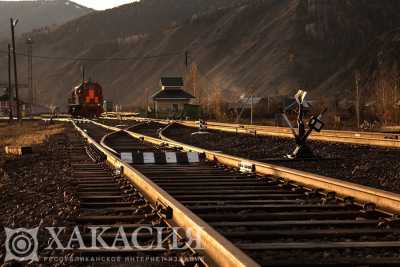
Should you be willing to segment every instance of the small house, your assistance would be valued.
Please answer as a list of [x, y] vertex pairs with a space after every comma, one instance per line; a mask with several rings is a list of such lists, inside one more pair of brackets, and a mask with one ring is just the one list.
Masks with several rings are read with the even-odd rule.
[[163, 77], [160, 81], [160, 85], [161, 89], [151, 96], [154, 102], [154, 108], [157, 116], [166, 116], [170, 117], [179, 116], [184, 112], [185, 106], [189, 104], [195, 97], [190, 94], [183, 89], [184, 83], [182, 77]]
[[[8, 93], [3, 93], [5, 94], [0, 95], [0, 116], [9, 116], [10, 108], [10, 101]], [[21, 100], [19, 101], [20, 107], [20, 111], [23, 116], [31, 113], [31, 105]], [[13, 115], [16, 116], [17, 114], [17, 108], [16, 99], [15, 96], [11, 103], [11, 107]]]
[[[9, 114], [10, 107], [9, 106], [10, 102], [9, 95], [7, 91], [8, 90], [4, 90], [2, 94], [0, 94], [0, 115], [3, 116], [8, 116]], [[15, 99], [13, 99], [12, 104], [12, 109], [15, 115], [16, 106], [15, 103], [16, 103]]]

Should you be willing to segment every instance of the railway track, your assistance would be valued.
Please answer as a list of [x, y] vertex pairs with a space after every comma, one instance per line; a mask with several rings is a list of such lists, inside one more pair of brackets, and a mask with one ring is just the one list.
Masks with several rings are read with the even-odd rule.
[[[309, 138], [311, 140], [334, 142], [342, 143], [388, 147], [400, 147], [400, 134], [366, 132], [346, 131], [323, 130], [321, 133], [313, 132]], [[271, 136], [293, 138], [293, 134], [289, 128], [282, 127], [264, 126], [250, 125], [230, 124], [213, 122], [209, 122], [208, 126], [210, 129], [229, 132], [252, 134], [263, 136]], [[180, 124], [191, 127], [197, 127], [194, 121], [184, 121]]]
[[[79, 190], [80, 212], [76, 220], [78, 226], [84, 242], [89, 248], [79, 248], [74, 252], [75, 256], [90, 259], [90, 265], [103, 264], [110, 264], [114, 266], [130, 266], [134, 265], [147, 266], [205, 266], [201, 258], [189, 246], [183, 249], [185, 241], [179, 233], [173, 234], [175, 230], [167, 221], [162, 208], [152, 205], [141, 192], [135, 188], [127, 178], [111, 169], [105, 163], [105, 155], [94, 146], [83, 143], [82, 138], [76, 136], [71, 138], [72, 147], [69, 152], [72, 160], [72, 174], [76, 181]], [[81, 127], [99, 142], [111, 132], [86, 123]], [[128, 149], [150, 149], [141, 142], [129, 139], [129, 143], [120, 135], [118, 142], [113, 144], [117, 150], [119, 145], [123, 145]], [[141, 248], [151, 246], [152, 244], [163, 245], [157, 248], [145, 249], [139, 249], [131, 243], [128, 248], [121, 238], [121, 231], [128, 237], [135, 237], [135, 244]], [[96, 243], [102, 247], [93, 248], [93, 229], [102, 233], [99, 237], [110, 247], [104, 247], [103, 243]], [[180, 249], [170, 246], [177, 235]], [[156, 243], [162, 240], [162, 244]]]
[[[368, 265], [383, 263], [387, 266], [393, 259], [385, 259], [378, 256], [382, 252], [376, 253], [376, 258], [360, 259], [359, 255], [370, 255], [367, 249], [375, 248], [384, 249], [396, 243], [400, 233], [398, 229], [379, 229], [378, 224], [386, 215], [344, 200], [338, 199], [333, 195], [320, 193], [280, 181], [271, 177], [266, 177], [242, 174], [236, 171], [210, 163], [205, 163], [200, 165], [182, 166], [154, 166], [132, 165], [138, 170], [151, 179], [175, 198], [229, 239], [241, 249], [247, 252], [259, 263], [264, 266], [324, 266], [328, 265], [341, 266], [345, 263]], [[387, 237], [392, 234], [396, 235], [391, 242], [387, 242]], [[313, 262], [316, 258], [320, 259], [318, 263]], [[322, 235], [325, 240], [321, 242]]]
[[[388, 147], [400, 147], [400, 134], [389, 133], [369, 132], [346, 131], [324, 130], [319, 133], [313, 132], [308, 139], [319, 141], [335, 142], [342, 143]], [[293, 135], [290, 129], [285, 127], [264, 126], [258, 125], [248, 125], [228, 123], [211, 122], [207, 122], [208, 129], [228, 132], [249, 134], [253, 135], [282, 137], [289, 138], [293, 138]], [[131, 120], [158, 122], [167, 125], [171, 120], [152, 119], [136, 117]], [[185, 126], [197, 128], [196, 121], [176, 121], [176, 122]]]
[[[208, 130], [209, 135], [191, 135], [199, 130], [179, 124], [175, 124], [164, 131], [164, 135], [179, 142], [209, 150], [219, 151], [223, 153], [260, 162], [275, 164], [289, 168], [313, 173], [380, 189], [398, 193], [400, 192], [400, 183], [398, 169], [400, 165], [398, 159], [400, 154], [399, 148], [393, 148], [339, 143], [331, 142], [311, 141], [307, 144], [319, 160], [288, 160], [284, 156], [292, 153], [295, 148], [295, 141], [289, 138], [258, 136], [232, 133], [213, 130]], [[157, 136], [158, 130], [156, 126], [147, 128], [141, 127], [135, 128], [135, 132], [145, 135]], [[163, 127], [162, 123], [158, 123], [158, 127]], [[154, 129], [153, 133], [148, 130]]]
[[139, 123], [134, 126], [134, 130], [137, 132], [140, 132], [141, 134], [155, 138], [159, 138], [159, 134], [161, 130], [165, 127], [164, 125], [157, 122], [150, 121], [150, 122]]
[[[338, 192], [319, 190], [283, 179], [278, 171], [273, 175], [240, 172], [235, 168], [220, 164], [216, 156], [211, 157], [206, 154], [207, 160], [198, 163], [168, 164], [152, 164], [134, 163], [130, 165], [161, 188], [229, 240], [261, 266], [400, 266], [400, 231], [395, 214], [378, 208], [373, 204], [364, 203], [350, 197], [342, 197], [342, 191]], [[118, 153], [128, 150], [124, 147], [111, 142], [110, 147]], [[153, 151], [159, 151], [160, 147], [153, 147]], [[135, 131], [135, 126], [129, 130]], [[129, 143], [126, 138], [125, 145]]]

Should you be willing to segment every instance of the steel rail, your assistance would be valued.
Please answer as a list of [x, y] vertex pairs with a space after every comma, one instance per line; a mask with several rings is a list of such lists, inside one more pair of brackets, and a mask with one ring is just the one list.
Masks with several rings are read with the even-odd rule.
[[400, 194], [398, 194], [382, 190], [337, 179], [288, 168], [266, 163], [259, 162], [238, 157], [228, 155], [184, 144], [173, 140], [165, 136], [164, 133], [172, 124], [165, 127], [160, 133], [160, 138], [172, 145], [201, 153], [205, 153], [207, 158], [211, 160], [216, 160], [229, 166], [238, 167], [240, 163], [246, 163], [254, 165], [256, 172], [261, 174], [274, 176], [283, 178], [303, 185], [325, 190], [329, 192], [333, 191], [344, 197], [351, 197], [362, 203], [372, 203], [383, 210], [384, 210], [398, 214], [400, 213]]
[[100, 146], [101, 145], [107, 149], [115, 154], [118, 154], [118, 152], [107, 145], [105, 142], [107, 138], [116, 133], [118, 133], [118, 131], [114, 131], [116, 132], [112, 132], [103, 136], [100, 142]]
[[[325, 130], [320, 133], [313, 132], [309, 138], [311, 140], [342, 143], [364, 145], [368, 145], [386, 147], [393, 147], [400, 148], [400, 134], [366, 132], [350, 131], [343, 131]], [[258, 125], [232, 124], [233, 123], [207, 122], [208, 129], [226, 132], [249, 134], [256, 134], [262, 136], [271, 136], [287, 138], [293, 138], [293, 136], [290, 129], [285, 127], [264, 126]], [[163, 124], [167, 124], [171, 122], [170, 120], [153, 119], [136, 117], [130, 119], [141, 121], [154, 121]], [[175, 122], [188, 127], [197, 127], [195, 121], [173, 121]]]
[[[331, 192], [335, 192], [339, 195], [345, 197], [351, 197], [361, 203], [371, 203], [375, 204], [377, 208], [391, 213], [400, 214], [400, 194], [390, 192], [337, 179], [320, 175], [292, 169], [272, 164], [259, 162], [229, 155], [192, 146], [173, 140], [165, 136], [164, 133], [172, 124], [167, 124], [167, 120], [156, 120], [168, 125], [160, 132], [160, 139], [146, 136], [130, 131], [125, 131], [135, 138], [139, 138], [148, 142], [159, 145], [162, 144], [185, 149], [184, 150], [197, 152], [205, 154], [207, 159], [211, 160], [215, 160], [223, 164], [237, 168], [242, 163], [254, 165], [256, 173], [266, 175], [270, 175], [283, 178], [311, 188], [322, 189]], [[111, 127], [98, 123], [98, 125], [105, 127]]]
[[[392, 221], [395, 222], [398, 218], [392, 213], [399, 214], [400, 205], [400, 195], [394, 194], [387, 192], [353, 184], [330, 178], [321, 176], [315, 176], [311, 174], [307, 179], [312, 179], [323, 178], [319, 182], [323, 183], [322, 186], [306, 186], [307, 191], [312, 187], [326, 190], [324, 191], [314, 191], [329, 195], [333, 191], [339, 195], [339, 199], [344, 200], [344, 197], [351, 196], [358, 203], [353, 204], [363, 204], [365, 211], [380, 211], [389, 215], [386, 219], [379, 219], [378, 224], [384, 226], [387, 219], [388, 226]], [[204, 152], [209, 160], [215, 160], [225, 165], [229, 165], [237, 168], [242, 159], [225, 155], [183, 144], [167, 138], [165, 132], [170, 126], [170, 125], [162, 130], [160, 136], [164, 140], [164, 144], [173, 147], [200, 152]], [[246, 162], [253, 164], [258, 174], [264, 174], [266, 173], [278, 178], [283, 177], [290, 181], [295, 181], [295, 183], [288, 182], [294, 186], [305, 183], [301, 181], [297, 181], [293, 177], [288, 178], [282, 175], [282, 171], [291, 169], [282, 168], [263, 172], [262, 168], [271, 165], [254, 162], [243, 160]], [[245, 245], [239, 245], [239, 248], [246, 250], [256, 250], [257, 248], [261, 250], [278, 249], [286, 249], [285, 243], [281, 243], [275, 249], [274, 246], [278, 243], [261, 243]], [[162, 144], [162, 140], [151, 138], [147, 139], [143, 134], [132, 133], [131, 136], [147, 141], [152, 140], [158, 144]], [[302, 179], [301, 174], [307, 175], [307, 173], [292, 170], [295, 173], [287, 173], [287, 175], [296, 175]], [[297, 243], [293, 242], [288, 245], [301, 249], [302, 244], [298, 243], [300, 247], [296, 245]], [[228, 231], [221, 231], [222, 234], [232, 237], [232, 233]], [[348, 246], [359, 246], [360, 244], [350, 242], [345, 244]], [[340, 194], [337, 187], [342, 187], [342, 190], [348, 190], [344, 194]], [[390, 245], [399, 245], [392, 242], [392, 244], [379, 244], [380, 248]], [[221, 214], [214, 220], [223, 220], [225, 214]], [[317, 244], [308, 243], [314, 248], [318, 248]], [[379, 209], [375, 209], [375, 205], [366, 205], [374, 202]], [[172, 191], [165, 188], [169, 192], [174, 195]], [[194, 212], [200, 212], [196, 208]], [[377, 199], [382, 200], [379, 204]], [[148, 177], [152, 177], [151, 174], [148, 174]], [[332, 185], [336, 187], [332, 189]], [[262, 234], [262, 231], [257, 234]], [[379, 247], [378, 245], [370, 244]], [[371, 199], [364, 199], [368, 197]], [[238, 221], [242, 219], [237, 218]], [[212, 222], [211, 225], [215, 226]], [[207, 220], [207, 217], [203, 217]], [[338, 244], [340, 246], [344, 244]], [[199, 215], [204, 215], [204, 213]]]
[[[251, 266], [260, 266], [241, 250], [234, 245], [191, 211], [176, 200], [148, 178], [132, 167], [127, 163], [123, 162], [109, 151], [94, 140], [78, 126], [72, 121], [74, 126], [87, 141], [97, 147], [100, 151], [106, 155], [108, 164], [117, 169], [121, 170], [121, 174], [125, 175], [134, 185], [151, 203], [156, 205], [161, 203], [166, 206], [170, 207], [173, 211], [173, 217], [169, 222], [174, 225], [197, 232], [199, 234], [205, 254], [209, 257], [213, 264], [217, 266], [240, 266], [244, 267]], [[121, 129], [114, 127], [104, 125], [97, 122], [93, 122], [94, 124], [113, 131], [121, 131]], [[146, 138], [146, 141], [157, 144], [164, 143], [161, 140], [153, 138]], [[141, 136], [136, 135], [139, 139]]]
[[[312, 133], [310, 136], [310, 140], [344, 143], [353, 144], [378, 146], [387, 147], [400, 147], [400, 135], [393, 134], [375, 133], [345, 131], [336, 131], [326, 130], [320, 133]], [[262, 126], [249, 125], [229, 124], [212, 122], [208, 122], [207, 125], [209, 129], [227, 132], [254, 134], [262, 136], [272, 136], [288, 138], [293, 138], [293, 136], [290, 129], [282, 127]], [[197, 127], [194, 121], [181, 121], [180, 124], [190, 127]]]

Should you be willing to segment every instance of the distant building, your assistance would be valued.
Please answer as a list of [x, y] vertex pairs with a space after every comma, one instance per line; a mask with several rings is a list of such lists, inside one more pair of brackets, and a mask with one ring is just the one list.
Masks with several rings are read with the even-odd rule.
[[154, 106], [156, 116], [162, 116], [173, 117], [182, 115], [186, 105], [190, 104], [195, 97], [190, 94], [181, 88], [184, 86], [183, 78], [179, 77], [163, 77], [160, 81], [161, 90], [155, 93], [152, 97], [155, 107]]
[[114, 106], [112, 101], [106, 100], [104, 100], [103, 103], [103, 108], [104, 112], [112, 112], [114, 110]]
[[229, 108], [239, 110], [245, 109], [249, 109], [250, 110], [253, 105], [253, 107], [259, 104], [262, 99], [261, 97], [247, 97], [243, 95], [242, 95], [237, 102], [231, 103], [229, 103]]
[[[3, 116], [7, 116], [9, 115], [10, 105], [9, 98], [9, 94], [8, 94], [5, 89], [4, 91], [5, 92], [0, 95], [0, 115]], [[15, 116], [16, 112], [16, 103], [15, 99], [14, 99], [11, 104], [13, 113]]]
[[[7, 91], [5, 90], [0, 96], [0, 116], [8, 116], [9, 114], [10, 108], [9, 95]], [[31, 108], [31, 105], [28, 104], [22, 101], [20, 101], [20, 105], [21, 109], [20, 110], [22, 115], [29, 115]], [[16, 99], [14, 98], [11, 104], [11, 108], [14, 116], [16, 116], [17, 111], [16, 106]]]

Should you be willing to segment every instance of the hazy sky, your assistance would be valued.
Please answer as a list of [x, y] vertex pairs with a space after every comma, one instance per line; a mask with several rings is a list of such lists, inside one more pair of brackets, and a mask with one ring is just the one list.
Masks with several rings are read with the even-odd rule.
[[134, 0], [74, 0], [72, 1], [83, 5], [89, 7], [99, 10], [101, 10], [111, 8], [125, 4], [130, 3], [136, 1]]
[[[102, 10], [115, 7], [118, 6], [136, 1], [138, 0], [70, 0], [72, 1], [97, 10]], [[5, 0], [8, 1], [23, 1], [21, 0]]]

